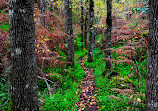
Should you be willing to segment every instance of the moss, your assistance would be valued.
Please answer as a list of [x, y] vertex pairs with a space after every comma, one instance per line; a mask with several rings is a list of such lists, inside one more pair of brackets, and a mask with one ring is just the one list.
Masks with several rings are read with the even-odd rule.
[[58, 81], [61, 83], [63, 82], [63, 76], [62, 78], [61, 74], [57, 73], [53, 73], [50, 75], [50, 79], [55, 82]]
[[122, 89], [126, 89], [125, 88], [129, 89], [131, 85], [132, 86], [135, 87], [134, 82], [133, 84], [133, 80], [132, 82], [128, 77], [124, 77], [116, 76], [117, 77], [112, 77], [112, 78], [109, 84], [113, 86], [114, 87]]
[[9, 26], [10, 28], [9, 24], [3, 24], [5, 25], [0, 25], [0, 29], [7, 31], [9, 31]]
[[8, 111], [17, 111], [17, 109], [14, 109], [13, 103], [12, 100], [10, 100], [8, 108]]

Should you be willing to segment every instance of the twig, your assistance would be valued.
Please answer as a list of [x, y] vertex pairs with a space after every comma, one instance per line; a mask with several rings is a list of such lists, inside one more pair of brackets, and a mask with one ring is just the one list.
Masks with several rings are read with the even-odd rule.
[[50, 86], [47, 81], [46, 79], [45, 82], [46, 82], [49, 93], [49, 95], [52, 95]]
[[2, 106], [3, 107], [6, 105], [9, 100], [9, 97], [7, 100]]
[[53, 86], [60, 86], [58, 85], [54, 82], [48, 79], [43, 77], [37, 76], [39, 79], [43, 79], [52, 83], [53, 83]]

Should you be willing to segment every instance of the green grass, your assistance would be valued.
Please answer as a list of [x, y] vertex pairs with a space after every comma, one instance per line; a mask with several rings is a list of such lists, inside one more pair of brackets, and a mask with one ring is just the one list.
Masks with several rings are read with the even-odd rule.
[[[9, 82], [6, 82], [5, 79], [4, 77], [0, 77], [0, 110], [5, 111], [8, 109], [9, 102], [10, 98], [9, 100], [10, 96], [8, 92], [8, 91], [7, 87], [8, 89], [7, 85]], [[6, 84], [4, 83], [8, 83]]]
[[[78, 50], [75, 51], [75, 65], [74, 70], [70, 67], [66, 68], [68, 67], [65, 66], [61, 68], [57, 67], [52, 68], [48, 68], [45, 70], [44, 71], [45, 73], [56, 72], [62, 74], [64, 80], [62, 85], [52, 92], [52, 96], [51, 96], [45, 93], [48, 93], [47, 88], [44, 90], [45, 92], [44, 94], [40, 93], [39, 92], [39, 97], [43, 97], [44, 98], [46, 102], [44, 105], [42, 110], [47, 111], [66, 111], [75, 110], [77, 111], [77, 106], [75, 106], [76, 103], [80, 98], [78, 93], [81, 93], [80, 84], [81, 80], [85, 77], [85, 73], [80, 65], [79, 60], [86, 55], [87, 55], [88, 51], [86, 49], [82, 49], [80, 44], [81, 38], [79, 34], [78, 36], [78, 40], [77, 37], [75, 41], [76, 43], [74, 44], [79, 44], [76, 46]], [[60, 55], [65, 57], [64, 52], [63, 54], [60, 50]], [[68, 71], [66, 72], [63, 70], [67, 68]]]
[[45, 93], [48, 93], [46, 89], [44, 95], [42, 95], [40, 92], [39, 95], [41, 97], [43, 96], [44, 98], [46, 102], [44, 105], [42, 110], [46, 111], [50, 110], [48, 111], [63, 111], [74, 110], [78, 108], [75, 105], [75, 104], [79, 99], [79, 94], [76, 94], [78, 89], [79, 89], [79, 87], [81, 80], [85, 77], [85, 73], [82, 68], [79, 64], [80, 63], [75, 64], [75, 68], [74, 70], [70, 69], [69, 70], [67, 74], [65, 74], [64, 79], [64, 81], [62, 85], [52, 92], [52, 96], [51, 96]]
[[[120, 110], [124, 111], [127, 109], [132, 110], [132, 108], [136, 108], [140, 110], [142, 110], [145, 108], [145, 104], [141, 105], [143, 106], [137, 105], [133, 105], [135, 104], [130, 103], [130, 98], [126, 96], [122, 96], [118, 94], [114, 94], [116, 93], [110, 91], [110, 89], [115, 88], [110, 82], [111, 80], [106, 78], [106, 75], [105, 78], [102, 74], [105, 69], [106, 64], [105, 60], [100, 59], [105, 57], [106, 56], [102, 55], [100, 49], [95, 49], [94, 52], [94, 62], [90, 63], [89, 64], [86, 60], [85, 64], [87, 67], [94, 68], [95, 72], [94, 71], [95, 77], [95, 81], [97, 89], [98, 89], [97, 94], [97, 99], [99, 107], [100, 110], [105, 111], [109, 111], [113, 110], [120, 111]], [[118, 65], [113, 65], [112, 68], [114, 70], [120, 74], [120, 76], [125, 77], [127, 77], [129, 73], [130, 74], [131, 65], [125, 64], [120, 64]], [[145, 94], [145, 76], [142, 76], [142, 77], [141, 81], [139, 77], [135, 78], [130, 78], [129, 80], [133, 82], [138, 88], [138, 81], [139, 79], [139, 84], [141, 84], [139, 88], [139, 89], [135, 90], [141, 93]], [[121, 101], [120, 101], [113, 99], [110, 98], [111, 95], [114, 95], [123, 100]], [[138, 63], [142, 66], [146, 64], [146, 60], [144, 60], [143, 64], [142, 62]], [[112, 55], [112, 58], [116, 58], [118, 56], [116, 55]], [[145, 98], [141, 98], [142, 101], [145, 101]], [[140, 69], [145, 68], [145, 65], [144, 67], [140, 67]], [[146, 72], [147, 71], [143, 72], [146, 73]]]
[[[62, 111], [77, 110], [77, 106], [75, 106], [76, 103], [79, 99], [80, 98], [78, 93], [81, 93], [80, 88], [79, 89], [81, 80], [85, 77], [85, 73], [80, 65], [79, 61], [77, 61], [87, 54], [87, 50], [85, 49], [80, 50], [82, 51], [76, 51], [75, 54], [75, 65], [74, 70], [70, 67], [67, 68], [68, 71], [65, 72], [64, 69], [66, 69], [66, 66], [63, 67], [59, 66], [62, 68], [56, 67], [50, 68], [50, 67], [44, 70], [45, 73], [50, 73], [55, 72], [60, 73], [63, 77], [63, 83], [58, 88], [53, 91], [51, 96], [47, 93], [49, 93], [47, 88], [46, 87], [43, 91], [39, 91], [39, 97], [41, 98], [43, 97], [45, 101], [44, 107], [40, 109], [46, 111]], [[61, 52], [59, 53], [63, 56], [66, 56]]]
[[44, 109], [42, 110], [47, 111], [66, 111], [78, 108], [75, 105], [75, 104], [77, 101], [79, 97], [79, 95], [76, 95], [76, 92], [78, 88], [78, 83], [70, 81], [67, 81], [66, 83], [67, 85], [67, 82], [69, 82], [68, 85], [62, 86], [66, 88], [58, 88], [55, 92], [57, 93], [53, 93], [52, 96], [48, 95], [45, 95], [45, 99], [46, 103], [44, 105]]
[[9, 25], [7, 24], [3, 24], [5, 25], [0, 25], [0, 29], [7, 31], [9, 31]]
[[[49, 66], [45, 68], [40, 68], [42, 69], [44, 73], [57, 73], [61, 74], [63, 80], [59, 87], [55, 87], [51, 86], [55, 90], [52, 90], [52, 94], [50, 97], [45, 81], [43, 80], [38, 80], [38, 90], [39, 88], [38, 94], [39, 98], [40, 98], [45, 101], [43, 107], [44, 108], [40, 107], [40, 110], [49, 111], [68, 111], [72, 110], [77, 111], [77, 106], [75, 106], [76, 102], [80, 99], [79, 94], [80, 92], [81, 94], [80, 84], [81, 80], [85, 77], [85, 73], [80, 65], [79, 60], [86, 55], [87, 55], [88, 51], [86, 49], [82, 49], [80, 43], [81, 38], [79, 34], [78, 36], [79, 38], [75, 40], [76, 44], [77, 50], [75, 50], [75, 66], [74, 71], [71, 67], [67, 67], [67, 65], [66, 64], [53, 66], [51, 67]], [[132, 111], [132, 108], [136, 108], [139, 110], [143, 110], [145, 105], [139, 106], [141, 105], [136, 105], [130, 102], [131, 101], [130, 97], [126, 96], [118, 95], [120, 94], [113, 92], [115, 91], [110, 91], [110, 89], [118, 87], [114, 84], [112, 84], [112, 79], [108, 79], [107, 77], [102, 75], [102, 74], [105, 70], [106, 62], [102, 58], [106, 57], [105, 56], [99, 48], [94, 49], [94, 59], [93, 57], [94, 62], [88, 63], [86, 59], [85, 63], [84, 63], [86, 67], [89, 67], [94, 69], [95, 81], [97, 89], [97, 96], [96, 96], [99, 107], [100, 110], [105, 111], [114, 111], [112, 110], [121, 111], [119, 110], [124, 111], [128, 109]], [[132, 73], [137, 76], [136, 77], [128, 78], [127, 76], [131, 73], [130, 68], [131, 70], [131, 65], [126, 64], [112, 65], [112, 70], [114, 70], [119, 73], [121, 77], [125, 77], [135, 85], [138, 87], [134, 90], [136, 91], [145, 94], [146, 80], [146, 74], [147, 54], [146, 54], [143, 61], [136, 61], [139, 71], [141, 75], [141, 80], [140, 77], [136, 75], [134, 71]], [[5, 92], [5, 86], [2, 84], [0, 84], [1, 88], [0, 93], [0, 98], [2, 102], [0, 102], [0, 104], [4, 104], [4, 103], [7, 99], [7, 98], [3, 92], [4, 90]], [[113, 99], [109, 96], [113, 95], [121, 99], [122, 100]], [[116, 59], [119, 55], [113, 53], [111, 57]], [[58, 52], [61, 56], [66, 57], [66, 56], [62, 51], [58, 51]], [[8, 102], [3, 108], [3, 110], [7, 110], [8, 104]], [[5, 26], [1, 26], [0, 28], [7, 29], [7, 25]], [[144, 102], [145, 98], [138, 97]], [[122, 47], [124, 45], [122, 45], [118, 47]], [[63, 70], [67, 68], [67, 71]]]
[[[1, 13], [4, 14], [8, 14], [5, 12]], [[4, 10], [0, 10], [0, 14], [2, 11]]]

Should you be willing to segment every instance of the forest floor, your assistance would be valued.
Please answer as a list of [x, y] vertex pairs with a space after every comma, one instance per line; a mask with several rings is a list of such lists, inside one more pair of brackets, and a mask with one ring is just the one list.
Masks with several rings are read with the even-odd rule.
[[93, 69], [88, 68], [85, 66], [84, 65], [85, 60], [87, 59], [87, 55], [83, 57], [80, 62], [81, 64], [81, 66], [85, 72], [86, 76], [81, 82], [82, 86], [81, 84], [82, 93], [80, 95], [80, 101], [78, 105], [79, 109], [78, 111], [95, 111], [99, 108], [97, 108], [96, 97], [96, 87], [95, 82], [94, 73]]
[[[48, 81], [51, 87], [51, 91], [48, 91], [47, 85], [44, 79], [38, 79], [38, 86], [39, 92], [38, 92], [40, 103], [40, 110], [43, 111], [106, 111], [141, 111], [145, 110], [145, 99], [146, 77], [147, 69], [146, 71], [147, 63], [147, 50], [146, 45], [147, 41], [145, 40], [148, 33], [148, 20], [133, 19], [126, 21], [123, 19], [117, 19], [117, 23], [113, 25], [112, 39], [111, 58], [112, 66], [111, 70], [112, 74], [103, 73], [105, 70], [106, 61], [105, 60], [105, 56], [100, 46], [94, 48], [94, 62], [88, 63], [87, 58], [88, 49], [81, 48], [81, 37], [78, 33], [74, 43], [76, 48], [75, 51], [75, 66], [74, 71], [72, 68], [68, 68], [63, 64], [59, 66], [58, 65], [41, 69], [44, 73], [43, 76], [47, 75], [49, 80], [59, 82], [59, 86], [55, 86], [50, 82]], [[9, 93], [3, 93], [7, 91], [4, 84], [5, 82], [4, 76], [1, 80], [0, 88], [1, 86], [0, 95], [0, 106], [4, 105], [3, 109], [6, 110], [8, 109], [9, 102]], [[100, 33], [101, 34], [96, 36], [96, 44], [102, 44], [101, 40], [104, 36]], [[9, 24], [0, 25], [0, 29], [9, 32]], [[61, 50], [57, 52], [62, 56], [66, 58], [66, 56]], [[41, 45], [46, 42], [41, 41]], [[49, 93], [52, 91], [50, 95]], [[65, 60], [62, 61], [65, 62]]]
[[[146, 27], [147, 21], [144, 20], [144, 23], [139, 20], [132, 20], [126, 21], [122, 19], [117, 19], [117, 22], [114, 27], [112, 37], [113, 46], [111, 49], [112, 52], [110, 61], [114, 64], [112, 64], [111, 72], [103, 74], [105, 70], [106, 61], [104, 53], [98, 48], [94, 48], [94, 62], [90, 63], [87, 62], [87, 55], [83, 56], [80, 62], [82, 67], [85, 72], [86, 76], [81, 82], [81, 89], [82, 91], [80, 95], [80, 102], [78, 103], [78, 107], [79, 111], [95, 111], [99, 110], [104, 111], [109, 111], [114, 110], [118, 111], [131, 110], [139, 110], [143, 111], [145, 104], [145, 81], [147, 57], [145, 44], [146, 42], [144, 35], [148, 32]], [[100, 40], [95, 40], [98, 41]]]

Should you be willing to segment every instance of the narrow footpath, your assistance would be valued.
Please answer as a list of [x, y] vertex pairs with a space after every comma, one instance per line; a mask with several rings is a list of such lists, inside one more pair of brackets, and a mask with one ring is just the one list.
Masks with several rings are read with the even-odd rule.
[[81, 60], [80, 63], [81, 61], [81, 66], [85, 72], [86, 76], [84, 79], [84, 80], [81, 81], [81, 85], [82, 93], [80, 95], [80, 101], [78, 105], [78, 111], [96, 111], [98, 110], [95, 96], [96, 96], [95, 93], [96, 89], [95, 82], [94, 74], [93, 70], [84, 66], [84, 63], [87, 57], [88, 56], [84, 56]]

